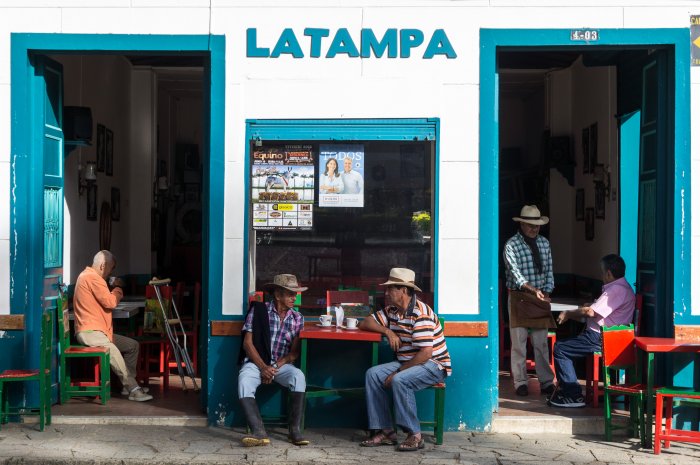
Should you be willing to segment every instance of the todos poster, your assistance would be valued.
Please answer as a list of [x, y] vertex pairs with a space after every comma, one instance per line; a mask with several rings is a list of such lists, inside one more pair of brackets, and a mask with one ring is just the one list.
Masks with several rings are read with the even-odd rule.
[[364, 162], [365, 156], [363, 144], [328, 144], [320, 146], [319, 155], [318, 181], [319, 191], [319, 207], [364, 207]]

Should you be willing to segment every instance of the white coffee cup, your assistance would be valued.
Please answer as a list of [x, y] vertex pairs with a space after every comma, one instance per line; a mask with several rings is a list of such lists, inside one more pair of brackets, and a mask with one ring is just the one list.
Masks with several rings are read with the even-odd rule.
[[358, 319], [356, 318], [346, 318], [345, 323], [346, 321], [346, 327], [350, 329], [354, 329], [357, 328], [358, 323]]
[[319, 318], [319, 319], [321, 326], [327, 327], [331, 326], [332, 320], [332, 316], [330, 315], [321, 315]]

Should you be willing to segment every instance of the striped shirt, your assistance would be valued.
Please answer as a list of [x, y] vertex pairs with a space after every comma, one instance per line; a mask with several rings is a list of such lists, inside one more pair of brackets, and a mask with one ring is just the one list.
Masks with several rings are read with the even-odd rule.
[[443, 334], [443, 329], [436, 314], [429, 306], [414, 297], [408, 307], [413, 311], [407, 311], [402, 317], [399, 313], [399, 309], [395, 307], [387, 307], [376, 312], [372, 316], [377, 323], [392, 330], [401, 340], [401, 344], [397, 352], [397, 359], [401, 362], [408, 362], [424, 347], [433, 347], [431, 360], [445, 369], [447, 376], [451, 376], [451, 360]]
[[535, 266], [531, 250], [520, 233], [517, 233], [505, 243], [503, 254], [505, 264], [506, 278], [506, 288], [513, 290], [520, 290], [523, 285], [528, 282], [534, 287], [550, 294], [554, 288], [551, 248], [548, 240], [539, 234], [536, 238], [536, 242], [542, 259], [542, 272], [538, 273]]
[[[275, 362], [289, 353], [291, 349], [294, 338], [298, 337], [300, 332], [304, 325], [304, 317], [298, 312], [293, 309], [288, 310], [283, 320], [281, 320], [272, 301], [266, 303], [268, 313], [270, 330], [271, 350], [271, 362]], [[252, 332], [254, 311], [251, 307], [246, 318], [242, 331]]]

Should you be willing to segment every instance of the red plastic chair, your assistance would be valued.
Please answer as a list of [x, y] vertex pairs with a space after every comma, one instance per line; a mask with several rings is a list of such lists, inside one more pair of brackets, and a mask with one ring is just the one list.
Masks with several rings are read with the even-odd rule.
[[[600, 378], [600, 374], [601, 352], [596, 352], [586, 357], [586, 381], [585, 388], [586, 402], [596, 408], [599, 406], [600, 388], [599, 384]], [[638, 335], [641, 326], [642, 306], [643, 300], [641, 294], [636, 294], [635, 299], [635, 310], [633, 319], [635, 331], [635, 335]]]
[[[645, 441], [644, 398], [647, 385], [637, 382], [636, 361], [636, 352], [634, 342], [634, 325], [627, 326], [602, 327], [602, 358], [604, 370], [604, 399], [605, 435], [606, 441], [611, 441], [612, 429], [630, 429], [634, 436], [640, 436], [643, 445]], [[630, 397], [630, 412], [628, 425], [621, 426], [612, 424], [611, 395], [617, 396], [621, 395]], [[625, 382], [613, 384], [611, 380], [611, 370], [625, 371]]]
[[[169, 369], [170, 347], [167, 338], [163, 335], [152, 335], [140, 334], [135, 338], [139, 343], [139, 358], [137, 366], [137, 379], [147, 386], [150, 382], [150, 378], [154, 377], [161, 378], [163, 389], [169, 389]], [[165, 302], [172, 299], [173, 295], [171, 286], [160, 286], [161, 296]], [[150, 285], [146, 287], [146, 299], [157, 299], [154, 287]]]
[[700, 432], [696, 431], [682, 430], [673, 428], [673, 405], [675, 400], [684, 400], [688, 401], [689, 405], [700, 406], [700, 391], [695, 391], [691, 388], [671, 387], [663, 387], [656, 390], [656, 412], [654, 444], [654, 454], [660, 454], [661, 443], [662, 439], [664, 443], [664, 448], [669, 448], [671, 441], [683, 442], [700, 443]]

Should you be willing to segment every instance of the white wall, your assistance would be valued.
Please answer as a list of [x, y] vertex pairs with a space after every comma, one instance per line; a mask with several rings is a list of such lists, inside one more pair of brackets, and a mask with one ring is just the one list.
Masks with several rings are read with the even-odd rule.
[[[111, 222], [112, 236], [110, 250], [115, 254], [118, 263], [115, 274], [127, 274], [131, 268], [130, 252], [132, 247], [130, 238], [136, 230], [142, 235], [141, 221], [134, 223], [133, 229], [131, 219], [127, 213], [130, 209], [130, 169], [133, 152], [129, 150], [130, 142], [129, 125], [130, 119], [131, 65], [122, 57], [114, 55], [99, 55], [89, 56], [66, 55], [53, 57], [64, 65], [64, 100], [66, 106], [85, 106], [91, 108], [93, 121], [93, 137], [91, 146], [76, 148], [69, 153], [65, 162], [65, 189], [64, 280], [72, 284], [84, 267], [92, 263], [93, 256], [100, 249], [99, 236], [100, 209], [103, 202], [111, 203], [111, 188], [120, 189], [120, 220]], [[98, 123], [113, 131], [113, 176], [108, 176], [105, 171], [97, 173], [97, 221], [87, 221], [87, 192], [79, 196], [77, 183], [79, 159], [85, 169], [86, 161], [96, 161], [97, 138], [95, 130]], [[150, 215], [144, 219], [150, 223]]]
[[[10, 134], [10, 32], [165, 34], [222, 34], [226, 36], [225, 193], [224, 271], [228, 282], [242, 284], [223, 289], [223, 313], [240, 314], [243, 295], [243, 229], [244, 129], [245, 118], [362, 118], [437, 117], [441, 118], [440, 161], [441, 184], [450, 186], [450, 195], [438, 199], [440, 212], [439, 284], [441, 313], [478, 313], [478, 230], [479, 28], [580, 28], [689, 27], [689, 14], [700, 14], [698, 2], [683, 0], [608, 0], [604, 1], [510, 0], [413, 0], [400, 3], [356, 0], [339, 1], [217, 0], [211, 10], [207, 0], [63, 0], [4, 0], [0, 12], [0, 188], [0, 226], [0, 311], [7, 311], [9, 302]], [[409, 59], [254, 59], [245, 57], [245, 29], [257, 26], [261, 45], [272, 46], [282, 27], [293, 27], [300, 37], [302, 29], [311, 25], [334, 28], [347, 27], [356, 39], [361, 27], [370, 27], [380, 31], [390, 27], [445, 28], [459, 56], [454, 60], [422, 60], [417, 54]], [[142, 112], [134, 111], [129, 126], [120, 125], [118, 121], [105, 121], [119, 138], [141, 127], [152, 127], [152, 120]], [[141, 245], [133, 243], [147, 240], [147, 235], [131, 236], [129, 252], [118, 246], [118, 253], [135, 265]], [[150, 184], [131, 179], [128, 191], [139, 198], [150, 198]], [[154, 141], [140, 140], [129, 146], [142, 154], [152, 153]], [[152, 99], [121, 93], [123, 101], [148, 107]], [[128, 207], [136, 207], [128, 220], [134, 223], [145, 217], [134, 198]], [[697, 100], [700, 75], [693, 69], [693, 101]], [[693, 249], [697, 251], [700, 243], [699, 227], [693, 231]], [[700, 162], [697, 141], [692, 144], [694, 167]], [[89, 241], [97, 241], [97, 230], [86, 232]], [[582, 122], [571, 121], [574, 134], [579, 133]], [[699, 273], [694, 273], [693, 289], [700, 289]], [[113, 234], [117, 237], [127, 223], [119, 223]], [[602, 252], [586, 248], [585, 258]], [[691, 180], [696, 192], [700, 192], [697, 176]], [[122, 198], [122, 214], [126, 213], [128, 199]], [[599, 123], [599, 138], [605, 137], [604, 125]], [[149, 166], [131, 166], [132, 174]], [[127, 168], [115, 159], [115, 170]], [[607, 204], [606, 215], [611, 213], [615, 206]], [[693, 269], [699, 269], [698, 259], [693, 259]], [[126, 146], [117, 145], [115, 155]], [[694, 130], [699, 118], [692, 117]], [[92, 242], [84, 249], [94, 250]], [[137, 77], [148, 82], [148, 76]]]

